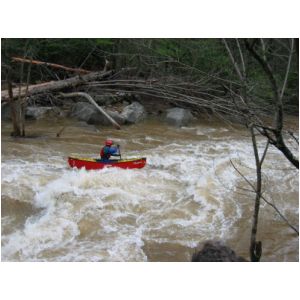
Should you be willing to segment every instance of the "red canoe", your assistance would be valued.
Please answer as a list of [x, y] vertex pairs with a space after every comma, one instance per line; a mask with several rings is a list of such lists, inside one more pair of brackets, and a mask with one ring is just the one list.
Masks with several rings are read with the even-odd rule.
[[99, 159], [93, 158], [87, 158], [69, 157], [68, 160], [70, 167], [83, 168], [87, 170], [91, 170], [102, 169], [105, 167], [117, 167], [125, 169], [143, 168], [145, 166], [146, 162], [146, 158], [135, 158], [129, 159], [111, 160], [107, 162], [104, 162]]

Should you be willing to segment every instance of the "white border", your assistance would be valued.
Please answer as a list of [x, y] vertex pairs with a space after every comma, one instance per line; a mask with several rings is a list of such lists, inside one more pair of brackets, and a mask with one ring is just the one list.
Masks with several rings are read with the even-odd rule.
[[299, 37], [299, 12], [297, 0], [248, 0], [211, 0], [207, 1], [195, 0], [106, 0], [53, 0], [49, 1], [45, 0], [10, 0], [1, 2], [1, 16], [0, 21], [2, 37], [133, 37], [243, 37]]
[[[250, 1], [236, 0], [211, 0], [207, 2], [192, 0], [179, 1], [155, 0], [150, 1], [136, 0], [109, 0], [105, 1], [87, 0], [83, 1], [73, 0], [46, 1], [30, 0], [22, 1], [10, 0], [1, 2], [1, 14], [0, 23], [1, 37], [158, 37], [299, 37], [299, 12], [298, 1], [287, 0], [283, 1], [275, 0], [270, 1], [254, 0]], [[235, 263], [200, 263], [196, 264], [188, 263], [1, 263], [0, 292], [3, 299], [128, 299], [199, 299], [203, 298], [214, 299], [294, 299], [298, 291], [299, 263], [263, 263], [259, 264]]]
[[6, 295], [1, 299], [52, 299], [139, 299], [200, 299], [204, 298], [213, 299], [273, 299], [294, 299], [299, 290], [299, 277], [295, 273], [299, 270], [298, 263], [263, 263], [259, 264], [251, 263], [1, 263], [1, 296]]

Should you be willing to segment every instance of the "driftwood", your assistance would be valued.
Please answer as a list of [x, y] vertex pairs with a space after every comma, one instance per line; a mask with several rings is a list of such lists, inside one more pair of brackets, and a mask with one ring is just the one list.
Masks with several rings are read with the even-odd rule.
[[92, 72], [90, 71], [79, 68], [72, 68], [57, 64], [40, 61], [36, 60], [32, 60], [18, 57], [12, 57], [12, 61], [15, 62], [28, 63], [37, 65], [41, 65], [58, 69], [62, 69], [66, 71], [73, 72], [75, 72], [79, 74], [88, 74]]
[[[87, 82], [90, 81], [100, 80], [112, 74], [112, 71], [102, 72], [94, 72], [81, 76], [79, 75], [63, 80], [46, 82], [41, 84], [37, 84], [28, 86], [28, 91], [26, 86], [21, 88], [22, 89], [16, 88], [13, 89], [13, 97], [16, 98], [20, 96], [23, 97], [26, 95], [29, 96], [41, 93], [58, 91], [68, 87], [74, 87]], [[7, 90], [3, 90], [5, 91], [1, 91], [1, 101], [9, 101], [9, 94]]]
[[56, 137], [60, 137], [60, 136], [64, 130], [67, 126], [63, 126], [60, 130], [56, 135]]
[[[72, 97], [83, 97], [85, 98], [97, 108], [99, 112], [103, 114], [113, 125], [115, 128], [120, 129], [121, 129], [121, 126], [97, 104], [94, 100], [89, 94], [82, 92], [73, 92], [75, 93], [70, 93], [64, 94], [66, 93], [60, 93], [61, 96], [65, 98]], [[59, 136], [61, 132], [57, 135]]]

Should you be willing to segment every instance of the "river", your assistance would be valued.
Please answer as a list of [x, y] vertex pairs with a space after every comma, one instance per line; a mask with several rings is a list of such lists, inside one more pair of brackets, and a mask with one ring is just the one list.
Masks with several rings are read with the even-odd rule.
[[[1, 254], [2, 261], [190, 261], [193, 249], [199, 242], [210, 239], [223, 240], [240, 255], [249, 258], [248, 252], [254, 199], [253, 193], [248, 191], [249, 187], [230, 164], [230, 159], [249, 180], [255, 180], [254, 156], [249, 135], [244, 128], [235, 128], [217, 121], [200, 121], [188, 127], [174, 128], [154, 120], [130, 126], [125, 126], [119, 131], [109, 128], [96, 128], [71, 120], [42, 120], [27, 122], [27, 134], [35, 137], [22, 139], [10, 138], [11, 124], [2, 121], [1, 196], [2, 227]], [[299, 174], [275, 148], [271, 147], [266, 158], [263, 175], [265, 196], [270, 196], [291, 223], [298, 226], [299, 212]], [[258, 230], [258, 238], [263, 244], [262, 261], [299, 261], [298, 237], [278, 216], [271, 207], [262, 202]], [[123, 157], [148, 157], [145, 169], [127, 170], [112, 168], [96, 171], [70, 169], [67, 164], [67, 155], [76, 154], [86, 157], [97, 156], [106, 137], [121, 145]], [[65, 130], [60, 138], [56, 138], [56, 133], [66, 124]], [[260, 153], [264, 146], [261, 140]], [[298, 118], [294, 123], [298, 129]]]

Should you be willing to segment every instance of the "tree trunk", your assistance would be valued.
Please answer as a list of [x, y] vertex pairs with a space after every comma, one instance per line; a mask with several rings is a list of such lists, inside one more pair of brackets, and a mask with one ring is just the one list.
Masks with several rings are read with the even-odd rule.
[[33, 60], [22, 58], [16, 57], [12, 57], [12, 61], [16, 62], [27, 63], [38, 65], [42, 65], [48, 67], [50, 67], [58, 69], [62, 69], [66, 71], [73, 72], [80, 74], [88, 74], [92, 72], [90, 71], [78, 68], [72, 68], [57, 64], [44, 62], [42, 61]]
[[269, 80], [273, 93], [273, 98], [275, 110], [274, 121], [275, 142], [271, 140], [267, 132], [263, 131], [260, 133], [267, 133], [265, 135], [275, 147], [282, 152], [285, 157], [299, 170], [299, 160], [294, 156], [290, 150], [286, 145], [284, 141], [282, 133], [283, 127], [283, 95], [286, 87], [288, 76], [290, 72], [290, 68], [294, 45], [294, 39], [291, 40], [291, 44], [285, 77], [282, 87], [280, 92], [278, 81], [277, 83], [276, 77], [270, 66], [268, 62], [264, 56], [260, 56], [258, 52], [249, 43], [246, 38], [245, 45], [250, 54], [258, 61]]
[[11, 132], [11, 136], [21, 136], [21, 132], [20, 125], [18, 115], [19, 117], [19, 102], [12, 99], [14, 98], [11, 80], [11, 70], [9, 67], [7, 74], [7, 84], [8, 90], [9, 104], [11, 115], [12, 122], [13, 126], [13, 131]]
[[262, 183], [261, 164], [262, 164], [264, 158], [264, 156], [260, 162], [257, 146], [254, 130], [252, 125], [250, 129], [252, 140], [256, 165], [256, 171], [257, 175], [256, 184], [256, 191], [255, 204], [253, 216], [251, 235], [250, 248], [250, 257], [252, 262], [256, 262], [260, 261], [260, 259], [262, 252], [262, 245], [260, 241], [257, 242], [256, 239], [257, 230], [259, 214], [260, 204], [261, 193]]
[[[80, 76], [79, 75], [65, 80], [53, 81], [40, 84], [32, 85], [28, 86], [28, 92], [26, 87], [22, 87], [20, 90], [20, 95], [18, 95], [19, 88], [13, 88], [13, 98], [21, 97], [25, 97], [27, 90], [27, 96], [29, 96], [41, 93], [58, 91], [68, 87], [74, 87], [89, 81], [92, 81], [102, 79], [112, 74], [112, 71], [104, 72], [94, 72], [86, 75]], [[5, 91], [1, 91], [1, 101], [9, 101], [9, 94], [7, 90], [3, 90]]]
[[10, 134], [13, 136], [19, 136], [21, 135], [21, 131], [18, 120], [18, 112], [16, 104], [17, 104], [13, 99], [13, 91], [10, 79], [9, 77], [8, 82], [8, 86], [9, 102], [11, 113], [11, 117], [13, 125], [13, 132]]

